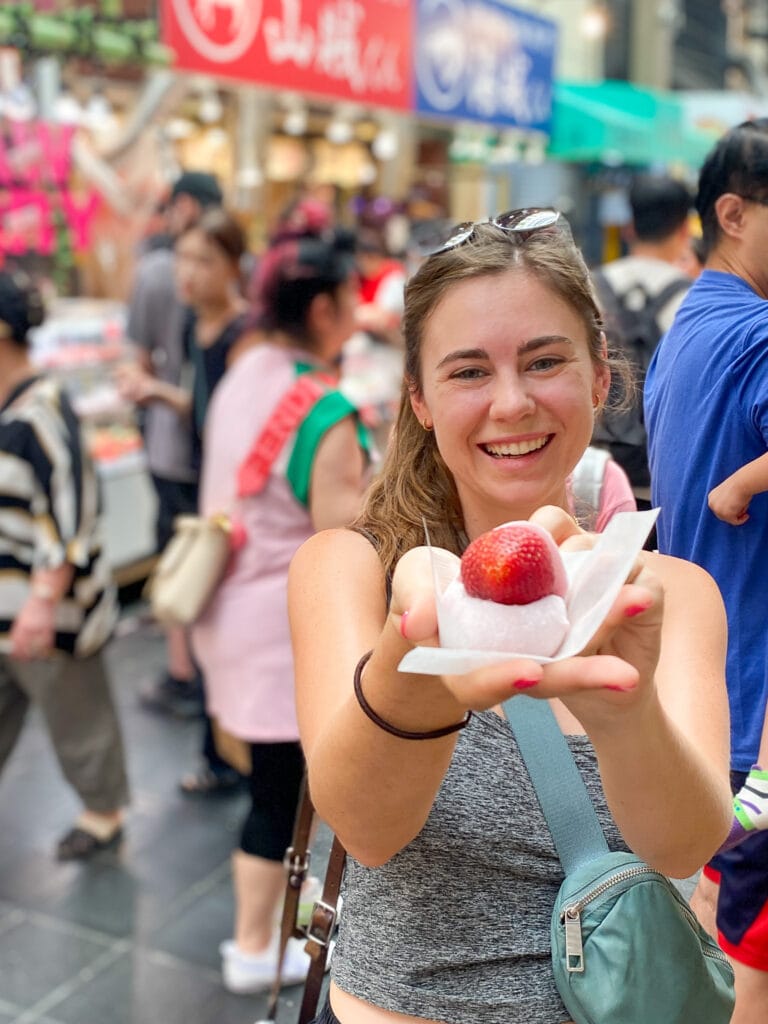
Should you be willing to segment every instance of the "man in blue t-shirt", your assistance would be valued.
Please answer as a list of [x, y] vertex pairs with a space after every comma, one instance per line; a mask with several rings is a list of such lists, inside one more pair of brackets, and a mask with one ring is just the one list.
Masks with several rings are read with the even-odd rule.
[[[728, 616], [729, 637], [726, 673], [731, 717], [731, 763], [734, 792], [741, 790], [758, 758], [768, 695], [768, 634], [766, 562], [768, 555], [768, 493], [753, 496], [747, 519], [737, 526], [721, 521], [708, 507], [708, 493], [736, 470], [768, 452], [768, 244], [768, 119], [741, 125], [728, 132], [707, 157], [701, 171], [696, 206], [702, 220], [706, 267], [686, 296], [671, 328], [661, 341], [645, 380], [645, 408], [653, 502], [661, 508], [657, 532], [660, 550], [698, 563], [713, 575], [722, 592]], [[706, 867], [694, 900], [698, 912], [717, 904], [717, 928], [721, 945], [734, 961], [738, 997], [732, 1024], [764, 1023], [768, 1001], [768, 833], [758, 824], [737, 847], [721, 853]]]

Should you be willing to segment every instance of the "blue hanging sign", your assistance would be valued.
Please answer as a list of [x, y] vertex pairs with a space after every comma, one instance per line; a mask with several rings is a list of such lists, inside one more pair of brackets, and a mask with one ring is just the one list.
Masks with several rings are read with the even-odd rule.
[[553, 21], [511, 7], [498, 0], [416, 0], [415, 65], [416, 109], [423, 113], [549, 133], [552, 113], [553, 67], [558, 28]]

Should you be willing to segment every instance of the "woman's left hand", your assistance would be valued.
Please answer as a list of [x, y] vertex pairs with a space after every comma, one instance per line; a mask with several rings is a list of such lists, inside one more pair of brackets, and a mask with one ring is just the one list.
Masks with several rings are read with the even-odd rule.
[[[478, 709], [499, 703], [518, 692], [537, 698], [560, 698], [585, 727], [602, 721], [606, 712], [614, 715], [616, 710], [635, 707], [654, 692], [654, 676], [660, 651], [663, 610], [663, 590], [660, 582], [645, 564], [645, 555], [641, 553], [603, 623], [585, 648], [576, 656], [542, 665], [514, 660], [486, 666], [462, 675], [445, 677], [445, 683], [462, 705]], [[558, 507], [546, 506], [532, 515], [531, 521], [545, 527], [564, 551], [592, 549], [598, 537], [581, 530], [571, 516]], [[421, 628], [421, 616], [414, 615], [408, 624], [408, 638], [423, 643], [428, 638]]]
[[[544, 666], [541, 690], [543, 696], [559, 696], [580, 719], [588, 714], [587, 704], [596, 705], [592, 698], [598, 693], [602, 706], [631, 705], [653, 691], [655, 673], [659, 658], [664, 607], [664, 592], [660, 581], [646, 564], [646, 555], [641, 553], [608, 614], [594, 636], [578, 656]], [[531, 519], [548, 529], [563, 550], [580, 550], [593, 547], [598, 537], [581, 530], [570, 516], [558, 508], [546, 507], [536, 512]]]

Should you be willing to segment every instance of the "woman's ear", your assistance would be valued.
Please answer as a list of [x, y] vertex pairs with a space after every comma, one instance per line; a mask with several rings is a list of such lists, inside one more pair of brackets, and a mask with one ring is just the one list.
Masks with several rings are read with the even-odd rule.
[[323, 337], [334, 321], [336, 309], [332, 296], [326, 292], [321, 292], [312, 299], [307, 310], [307, 326], [310, 336], [316, 336]]
[[[611, 379], [611, 367], [605, 363], [601, 363], [595, 367], [595, 373], [593, 403], [597, 408], [601, 408], [606, 402], [610, 387]], [[601, 331], [602, 344], [601, 347], [604, 358], [607, 358], [607, 346], [605, 336]]]
[[412, 410], [418, 421], [423, 424], [425, 421], [430, 422], [429, 412], [422, 394], [420, 390], [414, 381], [410, 381], [408, 386], [409, 394], [409, 398]]

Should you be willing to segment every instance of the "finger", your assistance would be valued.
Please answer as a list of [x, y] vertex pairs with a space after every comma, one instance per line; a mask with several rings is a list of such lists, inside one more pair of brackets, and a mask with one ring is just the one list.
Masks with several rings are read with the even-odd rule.
[[663, 605], [663, 592], [659, 583], [646, 575], [641, 583], [625, 584], [599, 628], [584, 649], [588, 653], [594, 653], [600, 650], [608, 641], [614, 632], [630, 619], [640, 619], [653, 613], [660, 616]]
[[393, 621], [403, 637], [412, 643], [417, 644], [422, 642], [436, 640], [438, 633], [438, 624], [436, 606], [434, 594], [422, 594], [410, 600], [407, 608], [399, 615], [393, 611]]
[[[396, 618], [407, 612], [408, 623], [407, 637], [416, 641], [435, 635], [437, 631], [434, 585], [435, 576], [439, 587], [443, 587], [458, 574], [460, 562], [458, 556], [439, 548], [418, 547], [410, 550], [399, 561], [393, 573], [391, 610]], [[411, 632], [411, 622], [415, 631]]]
[[574, 538], [584, 534], [574, 519], [563, 509], [557, 506], [543, 506], [535, 511], [531, 516], [530, 521], [548, 530], [557, 544], [560, 545], [570, 538]]
[[566, 697], [583, 691], [608, 689], [618, 692], [628, 692], [635, 689], [639, 681], [639, 674], [636, 668], [622, 659], [612, 655], [593, 655], [589, 656], [571, 658], [549, 664], [544, 667], [543, 677], [540, 683], [529, 695], [545, 697]]
[[517, 658], [502, 663], [486, 666], [465, 674], [444, 677], [446, 685], [461, 704], [474, 710], [483, 710], [492, 707], [518, 693], [532, 691], [539, 685], [543, 676], [542, 666], [531, 659]]

